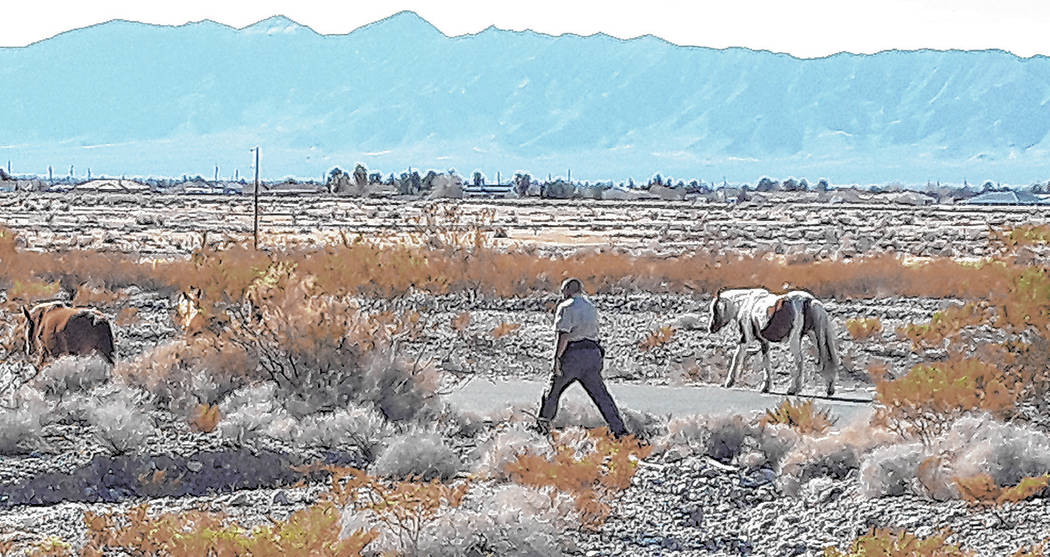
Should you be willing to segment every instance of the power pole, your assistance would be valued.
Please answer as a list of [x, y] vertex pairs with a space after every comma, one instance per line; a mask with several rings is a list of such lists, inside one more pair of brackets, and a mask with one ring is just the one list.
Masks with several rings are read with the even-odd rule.
[[52, 186], [53, 184], [53, 170], [51, 165], [48, 166], [49, 178], [49, 182]]
[[215, 180], [214, 178], [215, 183], [218, 183], [219, 179], [219, 167], [217, 164], [215, 167]]
[[501, 186], [501, 174], [498, 170], [497, 175], [497, 186]]
[[571, 186], [572, 183], [571, 174], [571, 168], [569, 168], [567, 174], [568, 178], [568, 182]]
[[253, 228], [254, 248], [258, 251], [258, 225], [259, 219], [258, 215], [259, 201], [259, 148], [258, 146], [254, 148], [255, 152], [255, 174], [254, 207], [254, 223]]

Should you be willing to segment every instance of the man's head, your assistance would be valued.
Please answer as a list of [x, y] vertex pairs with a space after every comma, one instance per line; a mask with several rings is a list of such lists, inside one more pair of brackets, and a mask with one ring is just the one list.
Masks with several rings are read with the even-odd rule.
[[583, 289], [581, 281], [575, 278], [570, 278], [562, 282], [561, 291], [563, 299], [568, 299], [583, 293]]

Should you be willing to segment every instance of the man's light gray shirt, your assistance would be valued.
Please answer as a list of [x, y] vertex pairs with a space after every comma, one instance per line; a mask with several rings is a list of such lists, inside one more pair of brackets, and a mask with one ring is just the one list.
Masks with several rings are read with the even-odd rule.
[[599, 323], [597, 311], [592, 302], [582, 295], [578, 295], [562, 302], [558, 305], [555, 315], [555, 331], [567, 333], [569, 342], [573, 342], [586, 339], [599, 341]]

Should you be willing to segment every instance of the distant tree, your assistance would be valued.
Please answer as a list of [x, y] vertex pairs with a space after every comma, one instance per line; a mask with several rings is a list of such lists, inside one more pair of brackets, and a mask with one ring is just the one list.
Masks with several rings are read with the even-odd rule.
[[799, 189], [802, 191], [807, 191], [811, 190], [809, 182], [804, 178], [802, 179], [801, 179], [798, 185], [799, 185]]
[[424, 190], [431, 190], [433, 187], [433, 180], [439, 175], [433, 170], [428, 170], [427, 174], [423, 177], [421, 185]]
[[524, 197], [526, 196], [531, 185], [532, 177], [526, 173], [516, 173], [514, 177], [513, 187], [514, 193], [520, 197]]
[[371, 184], [378, 184], [382, 182], [382, 174], [378, 172], [375, 172], [368, 175], [370, 185]]
[[789, 192], [795, 192], [799, 191], [799, 185], [798, 181], [793, 178], [789, 178], [781, 184], [781, 190]]
[[362, 187], [368, 185], [368, 175], [366, 167], [360, 163], [356, 165], [353, 175], [353, 179], [355, 184]]
[[658, 185], [663, 186], [663, 179], [660, 174], [656, 174], [649, 182], [649, 185]]
[[829, 188], [829, 182], [825, 179], [821, 178], [818, 182], [816, 187], [817, 191], [822, 192], [826, 192]]
[[472, 182], [475, 187], [480, 187], [485, 185], [485, 178], [480, 171], [475, 171], [472, 176]]
[[778, 182], [768, 177], [762, 177], [758, 182], [756, 190], [760, 192], [770, 192], [776, 190], [779, 186]]

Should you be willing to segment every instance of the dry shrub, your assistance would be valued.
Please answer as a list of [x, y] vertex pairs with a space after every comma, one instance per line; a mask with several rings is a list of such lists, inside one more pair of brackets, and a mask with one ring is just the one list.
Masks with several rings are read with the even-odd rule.
[[906, 375], [897, 379], [876, 381], [876, 400], [881, 406], [878, 410], [878, 421], [904, 436], [915, 437], [928, 446], [936, 436], [946, 431], [959, 416], [972, 411], [985, 411], [1003, 417], [1011, 415], [1016, 407], [1017, 395], [1010, 377], [993, 365], [978, 359], [957, 359], [917, 365]]
[[116, 315], [115, 324], [122, 327], [130, 327], [141, 322], [141, 319], [138, 308], [134, 307], [126, 307], [119, 310]]
[[837, 421], [831, 417], [830, 408], [818, 410], [812, 400], [802, 402], [785, 399], [776, 409], [767, 409], [765, 414], [760, 421], [760, 425], [781, 424], [787, 425], [804, 435], [819, 435], [825, 433]]
[[1047, 492], [1047, 488], [1050, 487], [1050, 474], [1036, 477], [1029, 477], [1022, 479], [1016, 486], [1003, 487], [998, 485], [994, 477], [989, 474], [980, 474], [975, 476], [954, 478], [955, 483], [963, 499], [970, 503], [980, 505], [1002, 505], [1006, 503], [1015, 503], [1042, 496]]
[[239, 348], [258, 364], [258, 377], [277, 383], [285, 407], [294, 415], [301, 416], [363, 402], [373, 403], [389, 420], [402, 421], [436, 410], [436, 394], [442, 377], [435, 368], [405, 359], [398, 354], [397, 343], [418, 337], [422, 327], [419, 314], [365, 313], [349, 300], [320, 294], [312, 277], [297, 274], [289, 265], [275, 265], [248, 287], [247, 296], [254, 302], [251, 310], [231, 308], [233, 315], [229, 327], [217, 337], [220, 344], [228, 343]]
[[365, 530], [341, 534], [339, 523], [341, 519], [340, 509], [331, 502], [322, 502], [295, 512], [284, 520], [271, 520], [271, 524], [249, 531], [233, 523], [224, 514], [195, 511], [150, 516], [148, 506], [142, 504], [123, 515], [108, 515], [85, 511], [84, 520], [87, 530], [87, 541], [83, 553], [87, 556], [100, 556], [116, 552], [140, 555], [170, 555], [174, 557], [185, 557], [201, 555], [245, 555], [277, 557], [285, 555], [311, 555], [337, 557], [359, 556], [375, 537], [376, 533]]
[[205, 433], [210, 433], [215, 431], [221, 418], [221, 413], [218, 405], [204, 404], [199, 404], [195, 410], [189, 423], [193, 430]]
[[240, 444], [262, 436], [291, 442], [297, 423], [278, 400], [277, 387], [274, 383], [268, 382], [253, 385], [234, 391], [220, 403], [220, 411], [223, 417], [218, 426], [221, 436]]
[[158, 403], [167, 406], [174, 412], [187, 416], [201, 404], [216, 404], [227, 394], [249, 382], [257, 365], [253, 358], [241, 348], [227, 343], [221, 343], [208, 336], [182, 337], [156, 345], [133, 358], [118, 361], [113, 370], [113, 375], [130, 385], [144, 389], [153, 395]]
[[846, 328], [853, 339], [859, 341], [875, 339], [881, 337], [883, 329], [881, 320], [878, 318], [856, 318], [845, 321]]
[[868, 497], [909, 494], [930, 497], [937, 500], [958, 499], [964, 496], [957, 480], [989, 476], [997, 487], [1005, 489], [1023, 484], [1022, 491], [1031, 486], [1031, 478], [1038, 478], [1050, 473], [1050, 436], [1040, 431], [998, 421], [987, 415], [963, 417], [956, 421], [949, 430], [934, 440], [930, 447], [917, 443], [890, 445], [871, 452], [864, 460], [860, 472], [862, 493]]
[[32, 449], [41, 439], [43, 421], [47, 419], [50, 409], [49, 405], [45, 402], [42, 394], [29, 388], [24, 388], [16, 394], [14, 408], [0, 408], [0, 454], [7, 455], [22, 454]]
[[121, 390], [103, 399], [91, 399], [95, 402], [87, 410], [87, 420], [94, 428], [94, 435], [115, 454], [125, 454], [142, 448], [150, 437], [156, 435], [158, 431], [151, 418], [142, 393], [138, 393], [128, 390]]
[[89, 391], [95, 387], [106, 382], [110, 376], [110, 366], [99, 356], [83, 357], [66, 355], [59, 358], [50, 363], [42, 370], [35, 380], [35, 384], [47, 394], [61, 396], [68, 393]]
[[460, 335], [465, 334], [471, 322], [472, 317], [470, 312], [461, 312], [451, 319], [450, 325], [453, 331]]
[[75, 555], [71, 544], [55, 536], [51, 536], [34, 544], [27, 549], [26, 553], [27, 557], [70, 557]]
[[299, 446], [320, 447], [330, 449], [345, 448], [351, 446], [358, 448], [368, 461], [374, 461], [376, 453], [394, 433], [394, 428], [386, 418], [372, 407], [351, 404], [346, 408], [329, 413], [309, 416], [301, 419], [295, 434], [295, 441]]
[[473, 472], [482, 479], [501, 481], [509, 481], [508, 467], [524, 454], [550, 454], [551, 447], [546, 437], [520, 427], [508, 427], [496, 433], [491, 439], [481, 444], [478, 449]]
[[588, 446], [582, 449], [574, 447], [563, 441], [563, 433], [555, 433], [553, 454], [539, 454], [528, 451], [507, 466], [506, 474], [516, 483], [536, 487], [551, 487], [574, 495], [583, 526], [587, 528], [596, 529], [600, 527], [611, 512], [611, 503], [619, 493], [629, 487], [639, 460], [646, 458], [651, 452], [651, 448], [640, 443], [631, 436], [618, 441], [604, 429], [590, 431], [587, 436]]
[[642, 351], [647, 351], [669, 344], [675, 333], [675, 329], [670, 326], [662, 326], [648, 333], [639, 343], [639, 349]]
[[756, 444], [760, 429], [751, 420], [739, 415], [721, 415], [708, 417], [699, 415], [672, 418], [667, 425], [667, 434], [657, 441], [657, 445], [662, 448], [668, 448], [674, 446], [684, 446], [689, 448], [692, 454], [705, 455], [723, 462], [729, 462], [743, 454], [751, 444]]
[[817, 478], [845, 479], [853, 471], [861, 468], [866, 456], [874, 450], [898, 441], [898, 435], [878, 427], [873, 427], [863, 420], [858, 420], [841, 429], [819, 437], [801, 437], [787, 452], [780, 464], [780, 483], [785, 492], [797, 494], [805, 483]]
[[61, 284], [57, 281], [53, 282], [49, 282], [37, 279], [31, 279], [23, 280], [15, 279], [12, 285], [8, 290], [8, 300], [15, 303], [32, 304], [42, 301], [54, 299], [62, 290]]
[[921, 538], [909, 532], [893, 532], [888, 530], [876, 528], [866, 535], [856, 539], [847, 550], [840, 550], [834, 547], [828, 547], [825, 551], [825, 557], [870, 557], [875, 556], [898, 557], [969, 557], [975, 554], [963, 550], [959, 547], [946, 541], [952, 532], [946, 530], [925, 538]]
[[[469, 482], [463, 482], [456, 486], [450, 486], [435, 480], [430, 482], [400, 481], [388, 483], [355, 469], [326, 467], [331, 474], [331, 484], [326, 499], [344, 510], [342, 529], [344, 536], [347, 532], [364, 530], [357, 524], [381, 526], [378, 533], [387, 533], [397, 541], [397, 550], [402, 554], [417, 555], [422, 534], [440, 515], [460, 506], [470, 487]], [[380, 545], [385, 545], [384, 540], [380, 540]]]
[[943, 347], [945, 341], [955, 336], [966, 328], [982, 325], [991, 321], [988, 311], [982, 304], [971, 302], [961, 305], [955, 305], [934, 314], [929, 322], [925, 324], [908, 324], [897, 329], [898, 336], [910, 341], [915, 350]]
[[541, 489], [511, 484], [500, 486], [480, 500], [445, 513], [427, 529], [420, 545], [420, 554], [435, 557], [461, 557], [465, 555], [496, 555], [510, 557], [556, 556], [566, 554], [565, 532], [579, 528], [578, 512], [572, 496], [549, 488]]
[[1003, 230], [992, 230], [989, 236], [990, 244], [997, 245], [1007, 251], [1013, 250], [1018, 247], [1036, 245], [1044, 245], [1050, 243], [1050, 225], [1022, 225], [1024, 226], [1013, 227]]
[[521, 326], [521, 324], [504, 322], [498, 325], [489, 331], [489, 335], [494, 339], [498, 339], [517, 331]]
[[459, 472], [463, 464], [457, 453], [438, 435], [432, 432], [417, 432], [395, 437], [371, 467], [372, 473], [385, 478], [404, 480], [414, 479], [426, 481], [436, 480], [449, 481]]
[[74, 306], [109, 308], [123, 303], [127, 298], [126, 294], [111, 291], [103, 286], [90, 282], [81, 285], [77, 288], [72, 301]]

